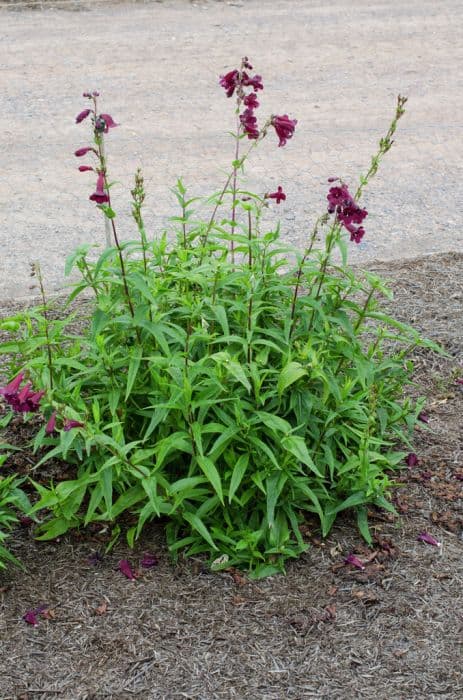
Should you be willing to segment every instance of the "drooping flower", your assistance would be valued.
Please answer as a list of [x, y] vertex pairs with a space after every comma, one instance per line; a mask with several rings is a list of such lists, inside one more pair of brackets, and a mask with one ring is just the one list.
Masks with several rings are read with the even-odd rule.
[[105, 182], [104, 173], [100, 172], [97, 180], [95, 192], [88, 198], [92, 201], [94, 201], [98, 204], [103, 204], [109, 202], [109, 195], [105, 192], [104, 187]]
[[95, 130], [99, 132], [108, 133], [109, 128], [113, 128], [118, 126], [118, 125], [109, 114], [100, 114], [95, 121]]
[[70, 431], [71, 429], [76, 428], [84, 427], [84, 423], [81, 422], [76, 420], [70, 419], [65, 419], [63, 426], [63, 430], [66, 432]]
[[78, 167], [79, 172], [94, 171], [94, 168], [90, 166], [84, 165], [82, 165]]
[[243, 100], [245, 106], [253, 110], [258, 108], [260, 104], [257, 99], [257, 96], [255, 92], [251, 92], [250, 94], [245, 96]]
[[406, 458], [406, 462], [407, 466], [411, 468], [419, 465], [419, 460], [416, 454], [414, 453], [409, 453]]
[[76, 120], [76, 124], [79, 123], [80, 123], [88, 117], [91, 112], [91, 110], [89, 109], [85, 109], [77, 115]]
[[345, 558], [344, 562], [345, 564], [349, 564], [361, 570], [365, 570], [365, 566], [363, 563], [357, 556], [352, 553]]
[[277, 115], [272, 116], [271, 123], [275, 130], [279, 139], [279, 147], [286, 145], [288, 139], [292, 138], [297, 124], [297, 120], [290, 120], [287, 114], [279, 116]]
[[90, 152], [92, 152], [98, 155], [96, 150], [92, 147], [82, 147], [84, 148], [77, 149], [74, 154], [77, 157], [81, 157], [85, 155]]
[[3, 395], [7, 401], [9, 397], [16, 395], [23, 380], [25, 375], [24, 372], [20, 372], [11, 382], [4, 387], [0, 387], [0, 395]]
[[239, 71], [235, 69], [220, 77], [219, 81], [219, 85], [225, 89], [227, 97], [232, 97], [236, 88], [239, 83]]
[[431, 535], [426, 532], [422, 532], [418, 535], [417, 540], [429, 544], [433, 546], [440, 547], [441, 543]]
[[252, 78], [248, 76], [249, 75], [245, 72], [242, 73], [241, 84], [247, 87], [252, 87], [255, 91], [259, 90], [263, 90], [262, 76], [256, 75]]
[[45, 427], [45, 434], [50, 435], [55, 431], [56, 423], [56, 418], [57, 412], [53, 411]]
[[265, 198], [270, 199], [275, 199], [277, 204], [279, 204], [281, 200], [282, 201], [286, 200], [286, 195], [283, 191], [282, 187], [278, 185], [277, 191], [273, 193], [267, 194], [266, 193]]
[[257, 126], [257, 119], [254, 115], [253, 110], [254, 109], [248, 108], [240, 115], [240, 121], [243, 128], [244, 133], [246, 133], [249, 139], [257, 139], [259, 136], [259, 130]]
[[136, 577], [132, 569], [131, 565], [129, 561], [125, 559], [124, 559], [119, 562], [119, 569], [121, 573], [129, 579], [132, 580], [136, 580]]
[[6, 387], [0, 388], [0, 395], [3, 395], [7, 403], [16, 411], [21, 413], [34, 412], [38, 410], [41, 398], [45, 394], [45, 390], [36, 392], [32, 390], [32, 383], [28, 382], [21, 388], [21, 384], [24, 378], [24, 374], [22, 371], [18, 376], [9, 383]]

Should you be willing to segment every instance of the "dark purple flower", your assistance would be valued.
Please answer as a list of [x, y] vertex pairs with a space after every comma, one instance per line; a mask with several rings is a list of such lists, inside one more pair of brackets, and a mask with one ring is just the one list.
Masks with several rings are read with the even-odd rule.
[[263, 90], [262, 77], [259, 75], [255, 75], [254, 77], [250, 78], [246, 72], [242, 72], [241, 84], [244, 86], [248, 87], [248, 86], [252, 87], [255, 91], [259, 90]]
[[276, 192], [265, 195], [265, 198], [275, 199], [277, 204], [279, 204], [281, 200], [282, 201], [286, 200], [286, 195], [283, 191], [282, 187], [280, 186], [279, 185]]
[[84, 423], [81, 422], [76, 420], [70, 419], [66, 419], [63, 425], [63, 429], [66, 433], [72, 429], [77, 428], [84, 427]]
[[331, 177], [329, 178], [328, 178], [327, 182], [330, 183], [334, 182], [339, 180], [339, 177]]
[[56, 422], [56, 418], [57, 412], [53, 411], [45, 427], [45, 434], [50, 435], [55, 431]]
[[94, 97], [98, 97], [100, 93], [98, 91], [94, 91], [92, 92], [85, 92], [83, 93], [83, 97], [91, 98]]
[[81, 157], [85, 155], [90, 152], [92, 152], [98, 155], [96, 150], [92, 147], [84, 147], [75, 151], [74, 155], [78, 157]]
[[151, 553], [145, 553], [140, 563], [141, 567], [146, 568], [151, 568], [157, 565], [158, 565], [159, 561], [156, 555], [155, 555]]
[[28, 624], [35, 626], [39, 625], [38, 624], [37, 616], [34, 610], [28, 610], [23, 616], [23, 620]]
[[0, 387], [0, 395], [4, 396], [7, 401], [9, 397], [16, 395], [23, 380], [25, 375], [24, 372], [21, 372], [8, 384], [4, 387]]
[[368, 214], [367, 210], [359, 207], [351, 195], [346, 184], [342, 183], [340, 186], [331, 187], [327, 196], [328, 202], [328, 212], [332, 213], [336, 212], [337, 219], [346, 229], [350, 234], [350, 240], [359, 244], [365, 234], [364, 226], [359, 226]]
[[353, 201], [348, 189], [347, 185], [343, 184], [341, 186], [337, 186], [331, 187], [329, 191], [327, 196], [328, 202], [328, 212], [333, 213], [337, 207], [341, 207], [350, 205]]
[[119, 126], [114, 121], [110, 114], [100, 114], [95, 121], [95, 127], [96, 131], [101, 132], [108, 133], [109, 128], [113, 128]]
[[276, 115], [272, 117], [271, 123], [274, 127], [279, 138], [279, 148], [285, 145], [288, 139], [292, 138], [294, 133], [297, 122], [297, 120], [293, 120], [289, 119], [288, 115], [282, 115], [280, 116]]
[[417, 540], [437, 547], [441, 546], [441, 543], [433, 537], [433, 536], [426, 532], [422, 532], [418, 535]]
[[257, 127], [257, 119], [254, 115], [252, 108], [247, 108], [240, 116], [240, 121], [243, 128], [244, 133], [248, 136], [249, 139], [257, 139], [259, 136], [259, 131]]
[[365, 229], [361, 226], [357, 227], [350, 223], [344, 223], [343, 221], [345, 227], [350, 234], [350, 240], [356, 243], [360, 243], [362, 239], [365, 234]]
[[84, 165], [82, 165], [78, 167], [79, 172], [94, 171], [94, 168], [90, 166]]
[[104, 191], [105, 179], [103, 173], [99, 173], [96, 185], [96, 191], [88, 198], [92, 201], [94, 201], [98, 204], [109, 203], [109, 198], [108, 194]]
[[419, 460], [416, 454], [414, 453], [409, 453], [406, 458], [406, 463], [409, 468], [411, 468], [419, 465]]
[[77, 115], [76, 119], [76, 123], [80, 123], [88, 117], [91, 112], [91, 110], [89, 109], [85, 109]]
[[235, 69], [223, 76], [220, 76], [219, 85], [225, 89], [227, 97], [231, 97], [239, 83], [239, 71]]
[[252, 92], [244, 97], [243, 101], [246, 107], [247, 107], [253, 110], [258, 108], [260, 103], [258, 102], [256, 93]]
[[418, 414], [418, 420], [424, 423], [428, 424], [429, 422], [429, 416], [423, 411]]
[[357, 556], [352, 553], [345, 558], [344, 562], [345, 564], [349, 564], [361, 570], [365, 570], [365, 566], [363, 563]]
[[119, 563], [119, 569], [121, 573], [129, 579], [132, 580], [136, 580], [136, 577], [128, 560], [123, 559]]

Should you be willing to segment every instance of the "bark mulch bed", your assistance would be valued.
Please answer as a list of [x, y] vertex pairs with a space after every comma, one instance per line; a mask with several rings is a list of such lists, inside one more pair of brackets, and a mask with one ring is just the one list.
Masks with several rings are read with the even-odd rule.
[[[93, 531], [70, 536], [53, 543], [37, 543], [26, 525], [9, 539], [13, 551], [27, 566], [26, 573], [12, 569], [0, 575], [0, 698], [37, 699], [224, 698], [279, 700], [286, 698], [342, 699], [453, 698], [462, 697], [463, 587], [462, 497], [463, 493], [463, 386], [454, 381], [463, 375], [463, 254], [446, 254], [404, 262], [369, 265], [391, 280], [396, 295], [390, 310], [445, 346], [453, 357], [442, 358], [423, 351], [415, 354], [416, 378], [421, 392], [428, 396], [429, 425], [420, 427], [415, 438], [419, 465], [405, 470], [395, 496], [400, 519], [379, 512], [371, 513], [376, 546], [366, 548], [348, 517], [338, 523], [327, 541], [320, 541], [315, 522], [307, 521], [306, 535], [312, 546], [299, 561], [289, 564], [287, 575], [250, 583], [239, 571], [210, 574], [199, 559], [172, 564], [167, 554], [160, 525], [153, 526], [133, 553], [122, 544], [105, 556], [106, 533]], [[127, 580], [118, 569], [118, 562], [126, 557], [141, 574], [136, 581]], [[36, 628], [21, 619], [26, 610], [46, 604]], [[160, 562], [150, 570], [138, 567], [144, 551], [155, 552]], [[345, 564], [343, 558], [352, 551], [367, 563], [364, 572]], [[421, 531], [430, 531], [443, 545], [436, 548], [415, 539]], [[15, 459], [18, 471], [27, 471], [34, 461], [26, 452]], [[22, 436], [13, 430], [6, 437], [13, 442]]]

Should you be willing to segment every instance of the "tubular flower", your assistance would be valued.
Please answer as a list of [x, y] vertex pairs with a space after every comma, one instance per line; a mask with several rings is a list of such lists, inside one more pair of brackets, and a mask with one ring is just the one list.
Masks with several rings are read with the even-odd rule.
[[55, 410], [51, 415], [45, 427], [45, 434], [50, 435], [55, 431], [56, 423], [56, 416], [57, 414]]
[[265, 195], [265, 198], [270, 199], [275, 199], [277, 204], [279, 204], [281, 200], [282, 201], [286, 200], [286, 195], [283, 191], [282, 187], [280, 186], [279, 185], [276, 192]]
[[77, 157], [81, 157], [87, 154], [87, 153], [92, 152], [98, 155], [96, 150], [92, 147], [84, 147], [75, 151], [74, 155]]
[[257, 139], [259, 136], [259, 131], [257, 125], [257, 119], [254, 115], [253, 109], [247, 108], [240, 116], [240, 121], [243, 128], [244, 133], [246, 133], [249, 139]]
[[236, 88], [239, 84], [239, 71], [235, 69], [223, 76], [220, 76], [219, 85], [225, 89], [227, 97], [232, 97]]
[[[328, 212], [332, 213], [336, 212], [337, 219], [346, 229], [350, 234], [350, 240], [359, 244], [365, 234], [365, 230], [361, 224], [368, 214], [367, 209], [361, 209], [355, 201], [349, 192], [346, 184], [342, 183], [340, 186], [331, 187], [327, 196], [328, 202]], [[329, 182], [335, 181], [331, 177]]]
[[105, 179], [103, 173], [99, 173], [96, 185], [96, 191], [88, 198], [92, 201], [94, 201], [98, 204], [103, 204], [109, 202], [109, 198], [108, 194], [104, 190]]
[[3, 395], [7, 403], [17, 412], [21, 413], [36, 412], [39, 408], [40, 401], [45, 391], [34, 392], [32, 389], [32, 383], [28, 382], [21, 388], [21, 384], [24, 378], [24, 373], [22, 372], [5, 387], [0, 388], [0, 395]]
[[259, 90], [263, 90], [262, 78], [259, 74], [251, 78], [248, 76], [246, 72], [243, 72], [241, 82], [242, 85], [248, 87], [248, 86], [252, 87], [255, 91]]
[[271, 123], [275, 130], [279, 139], [279, 147], [286, 145], [288, 139], [292, 138], [294, 133], [297, 122], [297, 120], [293, 120], [289, 119], [288, 115], [284, 115], [280, 116], [276, 115], [271, 118]]
[[99, 132], [108, 133], [109, 128], [113, 128], [118, 126], [118, 125], [109, 114], [100, 114], [95, 121], [95, 130]]
[[258, 108], [260, 104], [257, 99], [257, 96], [255, 92], [253, 92], [244, 97], [243, 101], [246, 107], [250, 108], [251, 109], [256, 109]]
[[94, 171], [94, 168], [90, 166], [82, 165], [78, 167], [79, 172]]
[[76, 124], [80, 123], [88, 117], [91, 112], [91, 110], [89, 109], [85, 109], [77, 115], [76, 120]]
[[71, 429], [76, 428], [84, 427], [84, 423], [83, 423], [79, 421], [70, 419], [66, 419], [63, 426], [63, 430], [66, 432], [70, 431]]

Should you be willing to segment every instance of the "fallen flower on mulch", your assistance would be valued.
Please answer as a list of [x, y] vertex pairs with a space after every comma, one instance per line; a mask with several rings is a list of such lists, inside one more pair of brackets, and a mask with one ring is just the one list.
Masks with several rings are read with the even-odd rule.
[[409, 453], [406, 458], [406, 463], [409, 468], [415, 467], [419, 464], [419, 460], [416, 454], [414, 453]]
[[145, 553], [139, 565], [143, 568], [151, 568], [159, 564], [159, 560], [157, 556], [151, 553]]
[[345, 558], [344, 562], [345, 564], [349, 564], [361, 570], [365, 570], [365, 566], [364, 564], [357, 556], [352, 553]]
[[133, 570], [129, 561], [125, 559], [124, 559], [119, 562], [119, 571], [130, 580], [136, 580], [136, 576]]
[[50, 615], [49, 607], [46, 603], [33, 609], [28, 610], [21, 618], [28, 624], [34, 626], [38, 626], [38, 616], [40, 615], [46, 619], [54, 619], [54, 613]]
[[440, 547], [441, 543], [433, 537], [433, 536], [426, 532], [423, 532], [418, 535], [417, 540], [429, 544], [433, 546]]

